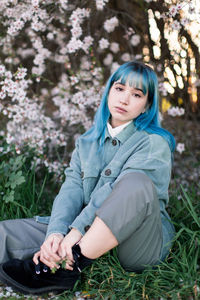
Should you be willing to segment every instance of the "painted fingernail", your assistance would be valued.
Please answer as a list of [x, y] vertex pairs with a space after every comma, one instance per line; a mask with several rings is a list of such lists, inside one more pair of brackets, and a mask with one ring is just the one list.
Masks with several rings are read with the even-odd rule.
[[44, 264], [43, 271], [44, 272], [46, 273], [48, 271], [48, 267], [45, 265]]
[[36, 266], [35, 264], [35, 270], [36, 274], [40, 274], [40, 265], [39, 262]]

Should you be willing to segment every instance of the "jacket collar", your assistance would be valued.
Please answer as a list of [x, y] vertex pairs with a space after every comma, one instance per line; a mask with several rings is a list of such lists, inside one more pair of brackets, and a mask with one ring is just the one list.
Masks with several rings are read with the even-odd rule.
[[[136, 128], [134, 124], [134, 122], [131, 122], [128, 126], [124, 128], [121, 132], [114, 137], [114, 139], [116, 139], [121, 143], [123, 144], [130, 136], [134, 134], [137, 129]], [[107, 127], [108, 126], [106, 126], [104, 142], [105, 142], [107, 138], [112, 138], [109, 133]]]

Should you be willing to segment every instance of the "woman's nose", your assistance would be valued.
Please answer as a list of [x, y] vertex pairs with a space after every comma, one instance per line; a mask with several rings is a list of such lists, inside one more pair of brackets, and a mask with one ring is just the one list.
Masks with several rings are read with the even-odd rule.
[[124, 92], [122, 96], [121, 94], [120, 101], [122, 104], [126, 104], [126, 106], [129, 102], [129, 94], [125, 92], [125, 94]]

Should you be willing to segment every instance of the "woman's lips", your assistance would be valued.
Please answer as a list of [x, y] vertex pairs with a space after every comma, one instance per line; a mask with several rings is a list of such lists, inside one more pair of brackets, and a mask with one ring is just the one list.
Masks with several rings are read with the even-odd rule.
[[123, 113], [128, 112], [126, 110], [120, 107], [115, 107], [116, 111], [120, 113]]

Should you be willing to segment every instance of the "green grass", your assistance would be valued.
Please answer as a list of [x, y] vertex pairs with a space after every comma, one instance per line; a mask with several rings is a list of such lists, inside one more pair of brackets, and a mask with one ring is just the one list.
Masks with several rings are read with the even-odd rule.
[[[170, 201], [169, 211], [176, 229], [176, 236], [168, 259], [155, 268], [148, 268], [143, 272], [139, 274], [132, 272], [125, 272], [120, 265], [115, 252], [107, 254], [95, 261], [91, 267], [86, 269], [82, 274], [82, 279], [76, 285], [73, 291], [68, 291], [58, 296], [58, 299], [75, 299], [75, 291], [82, 291], [80, 295], [86, 299], [136, 299], [178, 299], [193, 300], [200, 299], [200, 200], [197, 192], [199, 185], [191, 187], [187, 192], [181, 187], [172, 194]], [[36, 214], [49, 214], [52, 201], [46, 191], [52, 188], [49, 186], [48, 175], [43, 174], [38, 182], [34, 166], [32, 169], [28, 163], [23, 162], [16, 171], [22, 170], [25, 181], [15, 188], [16, 200], [8, 202], [1, 201], [0, 215], [2, 219], [25, 217], [30, 217]], [[9, 299], [17, 299], [14, 295], [6, 298]], [[48, 298], [47, 294], [44, 298]], [[24, 299], [23, 295], [20, 299]]]
[[[173, 247], [169, 256], [166, 261], [162, 263], [156, 268], [148, 268], [140, 274], [125, 272], [120, 265], [114, 252], [114, 255], [108, 254], [96, 261], [91, 268], [85, 271], [83, 275], [82, 286], [80, 282], [76, 289], [86, 291], [96, 299], [186, 299], [200, 299], [200, 217], [200, 203], [197, 197], [194, 188], [191, 193], [186, 193], [182, 187], [182, 199], [177, 200], [177, 195], [174, 195], [171, 200], [171, 214], [177, 231]], [[74, 294], [69, 292], [58, 299], [72, 299]], [[182, 207], [180, 211], [176, 211], [178, 206]]]

